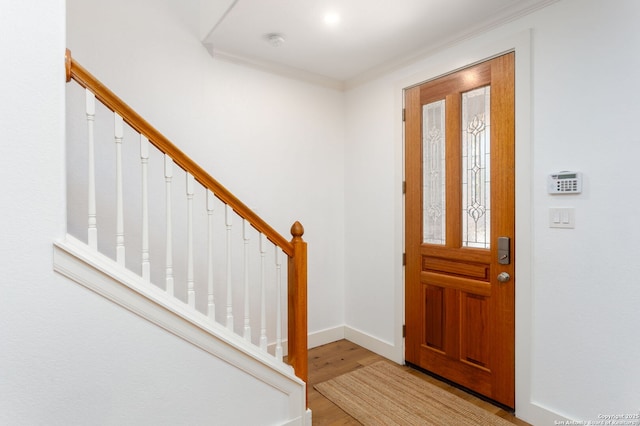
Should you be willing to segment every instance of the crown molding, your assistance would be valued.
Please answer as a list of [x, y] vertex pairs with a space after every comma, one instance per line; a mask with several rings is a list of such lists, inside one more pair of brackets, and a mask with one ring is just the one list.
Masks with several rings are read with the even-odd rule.
[[344, 85], [343, 81], [328, 77], [315, 73], [303, 70], [274, 62], [237, 55], [216, 49], [209, 43], [202, 43], [210, 54], [215, 59], [245, 66], [289, 78], [340, 91], [344, 91]]

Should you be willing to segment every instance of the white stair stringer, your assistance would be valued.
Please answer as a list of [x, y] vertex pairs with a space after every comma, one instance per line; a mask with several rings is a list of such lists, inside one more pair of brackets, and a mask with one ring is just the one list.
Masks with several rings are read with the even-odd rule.
[[130, 271], [118, 266], [116, 262], [92, 249], [68, 234], [65, 239], [54, 244], [53, 263], [55, 271], [78, 283], [173, 334], [283, 393], [289, 400], [289, 419], [282, 423], [288, 425], [301, 425], [310, 424], [311, 414], [306, 408], [306, 384], [295, 375], [292, 367], [263, 352], [258, 348], [221, 325], [211, 321], [208, 317], [169, 295], [154, 285], [144, 282], [142, 278]]

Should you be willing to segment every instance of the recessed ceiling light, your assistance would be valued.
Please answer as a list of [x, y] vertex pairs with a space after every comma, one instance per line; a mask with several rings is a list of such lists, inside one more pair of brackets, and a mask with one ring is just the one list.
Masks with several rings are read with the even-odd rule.
[[330, 12], [326, 14], [325, 13], [324, 20], [325, 24], [330, 26], [334, 26], [338, 24], [340, 21], [340, 15], [334, 12]]

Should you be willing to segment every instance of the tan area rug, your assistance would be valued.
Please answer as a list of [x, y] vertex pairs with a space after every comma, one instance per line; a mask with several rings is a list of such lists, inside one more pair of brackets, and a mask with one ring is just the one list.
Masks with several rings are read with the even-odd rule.
[[319, 384], [314, 388], [364, 425], [468, 425], [472, 426], [483, 425], [507, 426], [512, 424], [436, 386], [410, 374], [401, 367], [385, 361], [381, 361]]

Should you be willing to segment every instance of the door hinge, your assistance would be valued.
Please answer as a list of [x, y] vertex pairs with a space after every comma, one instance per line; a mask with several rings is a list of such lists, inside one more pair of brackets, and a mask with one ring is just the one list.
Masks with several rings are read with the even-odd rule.
[[402, 184], [402, 193], [405, 194], [406, 194], [406, 181], [403, 181]]
[[403, 324], [402, 329], [402, 337], [405, 338], [406, 336], [406, 325]]
[[407, 109], [403, 108], [402, 113], [402, 121], [405, 122], [406, 120], [406, 110]]
[[402, 258], [402, 265], [405, 266], [406, 266], [406, 253], [403, 253]]

